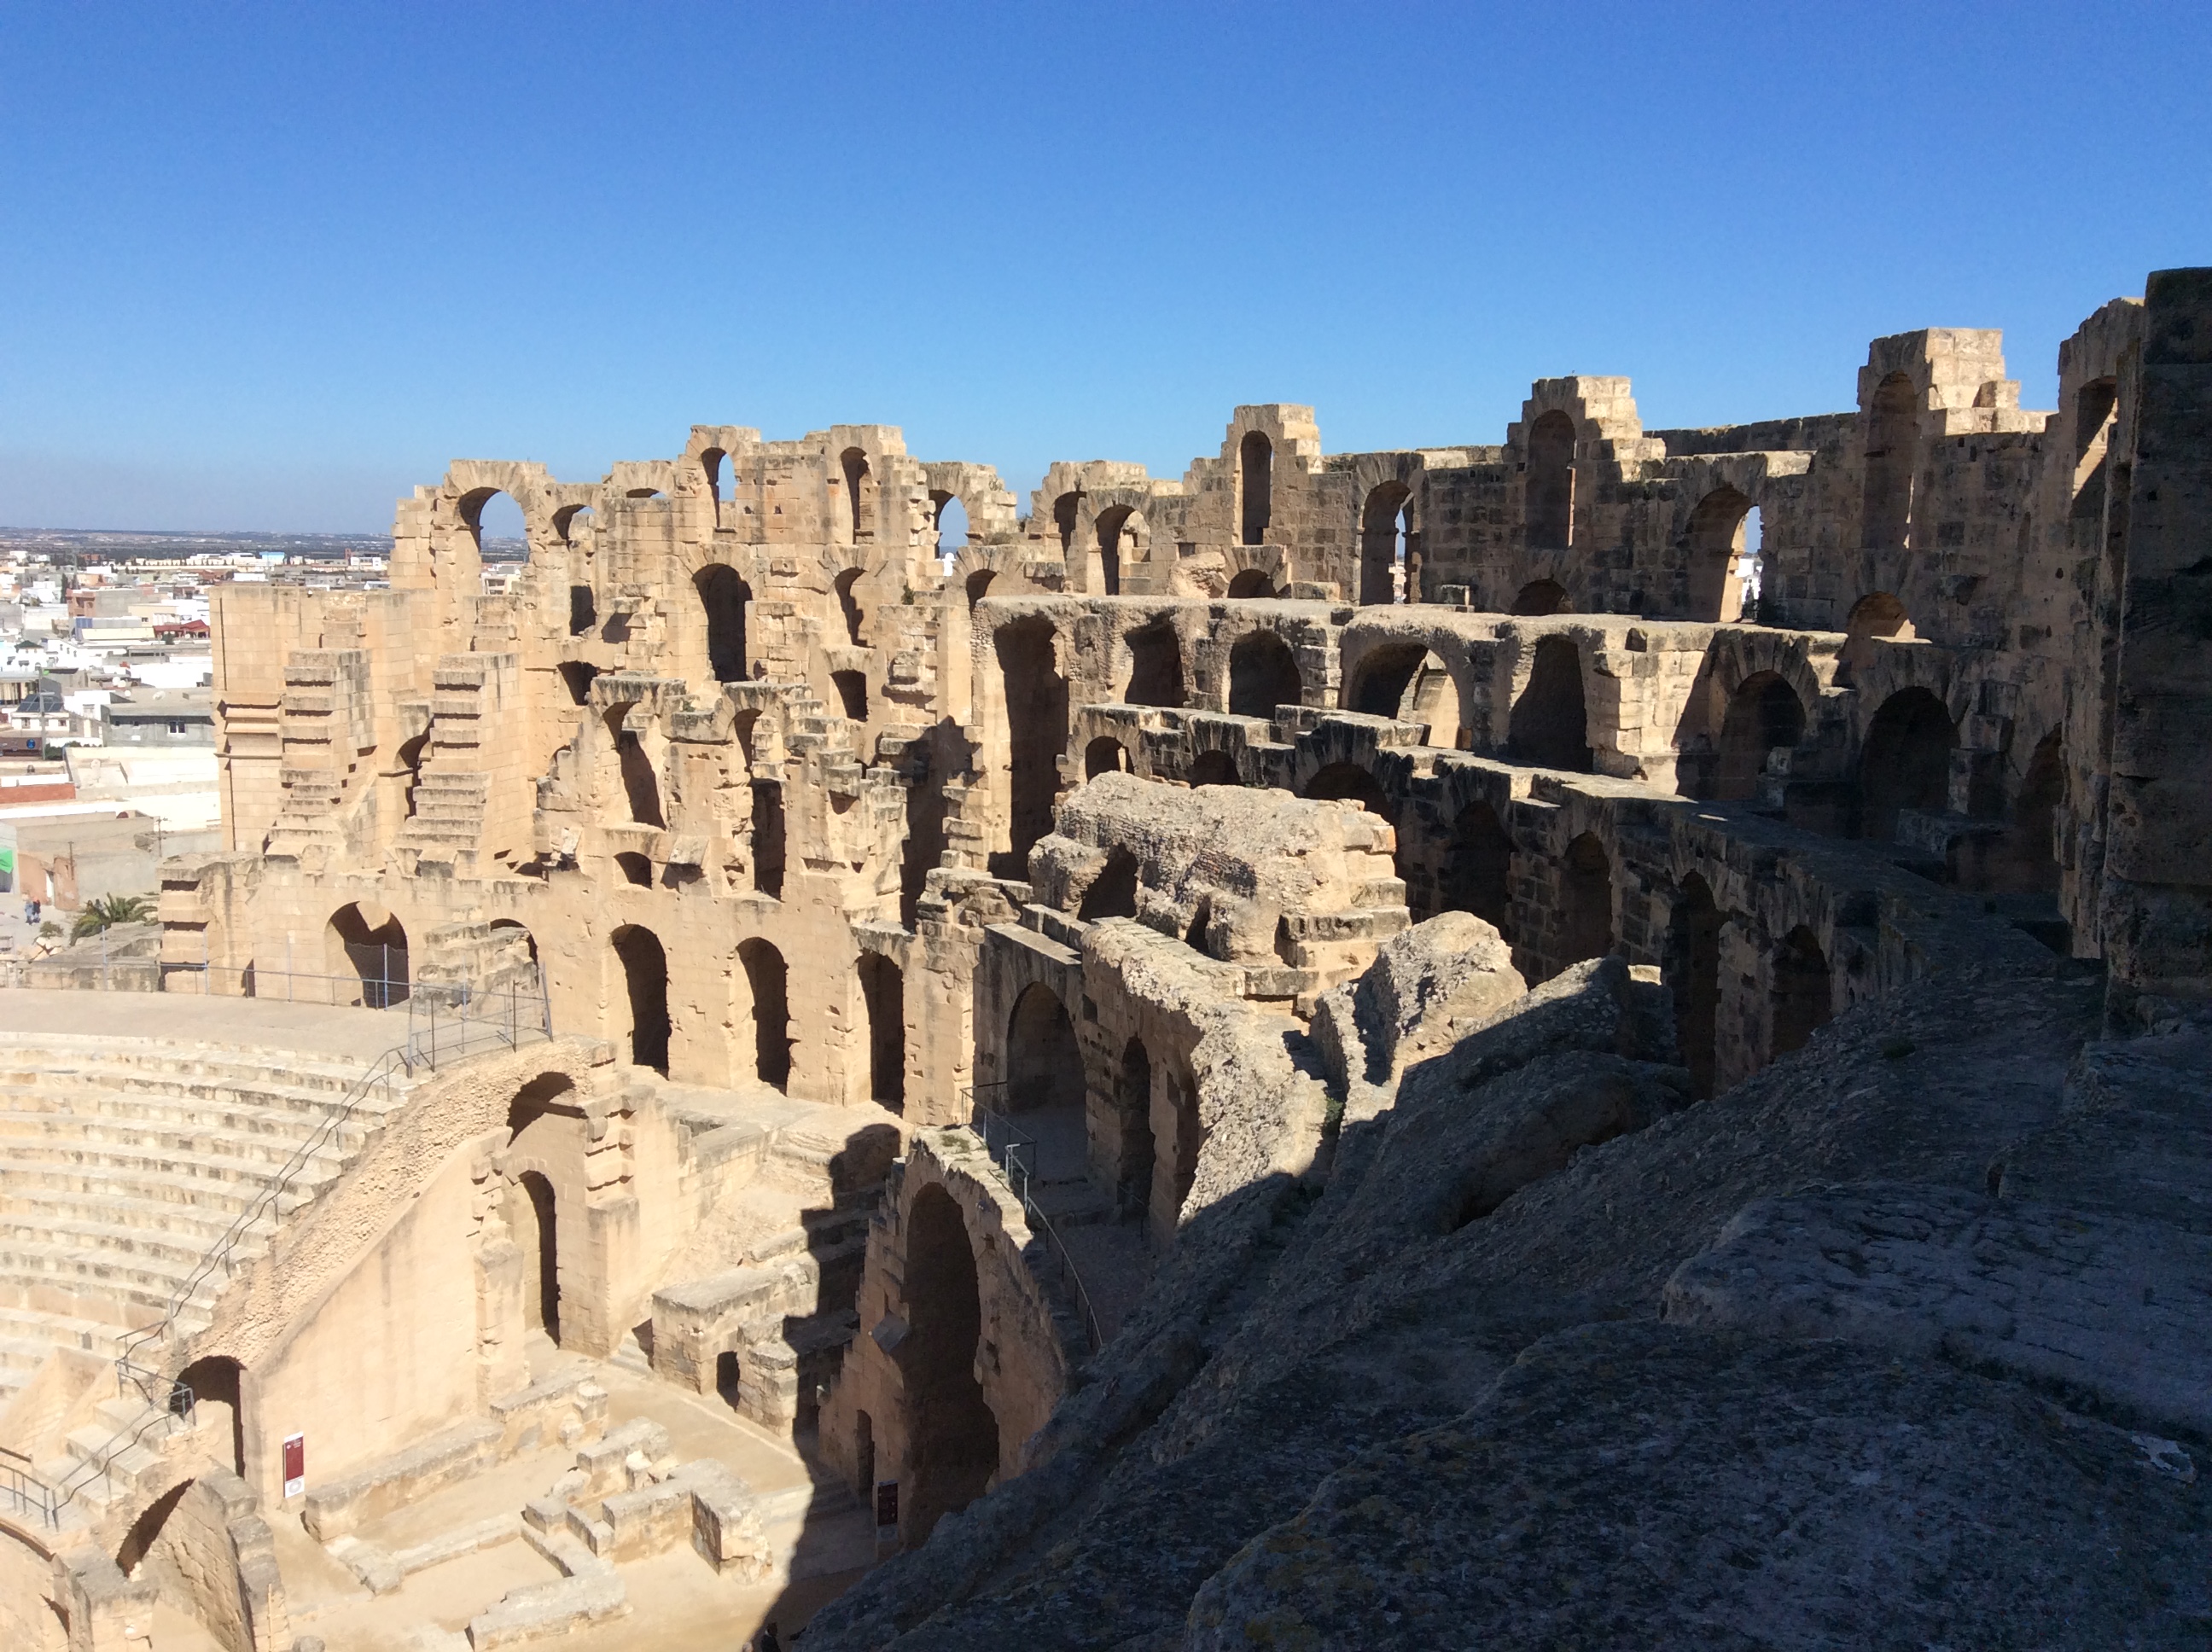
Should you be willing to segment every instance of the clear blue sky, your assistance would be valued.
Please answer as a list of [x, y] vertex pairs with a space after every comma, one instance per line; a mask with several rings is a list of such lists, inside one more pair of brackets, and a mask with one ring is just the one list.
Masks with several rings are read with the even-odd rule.
[[744, 423], [787, 439], [837, 421], [898, 423], [915, 454], [994, 462], [1024, 498], [1051, 459], [1123, 458], [1177, 476], [1242, 401], [1311, 402], [1329, 451], [1499, 440], [1533, 378], [1569, 372], [1631, 374], [1646, 425], [1707, 423], [1845, 408], [1869, 337], [1927, 325], [1999, 325], [2031, 406], [2052, 401], [2057, 345], [2088, 313], [2157, 267], [2212, 261], [2212, 8], [2170, 4], [1619, 6], [649, 4], [108, 6], [0, 3], [0, 525], [382, 531], [396, 497], [457, 456], [535, 458], [574, 479], [678, 449], [693, 422]]

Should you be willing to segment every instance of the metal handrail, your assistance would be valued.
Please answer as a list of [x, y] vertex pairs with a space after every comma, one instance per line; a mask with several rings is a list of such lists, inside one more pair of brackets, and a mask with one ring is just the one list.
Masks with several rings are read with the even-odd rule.
[[0, 1464], [0, 1497], [9, 1498], [24, 1515], [36, 1516], [47, 1530], [57, 1529], [59, 1522], [59, 1495], [33, 1473], [8, 1464]]
[[[1014, 1191], [1034, 1231], [1042, 1231], [1073, 1290], [1090, 1351], [1095, 1353], [1103, 1345], [1103, 1328], [1086, 1287], [1061, 1236], [1030, 1193], [1036, 1172], [1036, 1137], [1015, 1124], [1010, 1116], [976, 1100], [978, 1091], [1006, 1090], [1005, 1080], [961, 1087], [972, 1116], [981, 1122], [970, 1126], [982, 1139], [988, 1157], [1000, 1168], [1011, 1191]], [[994, 1136], [1003, 1139], [994, 1148]]]

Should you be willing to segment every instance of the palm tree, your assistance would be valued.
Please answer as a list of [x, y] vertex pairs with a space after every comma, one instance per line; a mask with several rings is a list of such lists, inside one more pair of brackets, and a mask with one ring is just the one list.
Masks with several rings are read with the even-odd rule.
[[70, 936], [73, 942], [101, 932], [112, 926], [149, 921], [154, 915], [154, 903], [149, 896], [119, 895], [93, 898], [72, 923]]

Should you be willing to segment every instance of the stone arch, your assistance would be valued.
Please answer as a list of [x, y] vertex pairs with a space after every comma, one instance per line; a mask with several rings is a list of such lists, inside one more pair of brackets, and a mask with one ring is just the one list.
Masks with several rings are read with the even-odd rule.
[[1193, 787], [1219, 785], [1235, 786], [1243, 784], [1236, 762], [1231, 753], [1217, 749], [1199, 752], [1193, 760], [1188, 774], [1188, 784]]
[[1614, 948], [1613, 900], [1611, 860], [1603, 843], [1595, 832], [1585, 831], [1570, 841], [1560, 862], [1561, 911], [1559, 930], [1561, 946], [1559, 962], [1562, 968], [1586, 959], [1607, 956]]
[[971, 610], [987, 596], [990, 586], [997, 576], [998, 570], [987, 568], [970, 572], [967, 576], [964, 584], [964, 592], [969, 607]]
[[1741, 586], [1736, 570], [1744, 549], [1747, 522], [1753, 503], [1735, 487], [1723, 484], [1708, 492], [1691, 512], [1685, 538], [1687, 616], [1692, 620], [1726, 623], [1737, 619], [1741, 609]]
[[1878, 384], [1867, 412], [1862, 512], [1862, 549], [1887, 552], [1903, 551], [1908, 541], [1917, 443], [1917, 393], [1908, 374], [1892, 372]]
[[2109, 374], [2085, 384], [2076, 392], [2074, 425], [2074, 465], [2069, 513], [2074, 519], [2093, 523], [2101, 520], [2105, 511], [2110, 440], [2116, 423], [2117, 380]]
[[1827, 959], [1810, 926], [1797, 925], [1777, 948], [1772, 963], [1772, 975], [1770, 1059], [1778, 1059], [1803, 1047], [1816, 1029], [1833, 1018], [1832, 983]]
[[456, 502], [456, 515], [479, 555], [483, 554], [485, 540], [485, 519], [488, 509], [492, 513], [495, 525], [506, 525], [496, 519], [502, 514], [494, 502], [503, 500], [522, 527], [520, 536], [525, 550], [525, 560], [528, 558], [532, 539], [530, 512], [514, 489], [503, 486], [479, 486], [465, 492]]
[[1525, 584], [1516, 594], [1508, 611], [1516, 616], [1543, 616], [1570, 611], [1569, 598], [1565, 587], [1555, 580], [1545, 577]]
[[1264, 432], [1251, 430], [1243, 437], [1238, 452], [1240, 543], [1248, 545], [1262, 544], [1272, 522], [1272, 492], [1273, 444]]
[[755, 936], [740, 944], [737, 953], [748, 987], [754, 1036], [754, 1076], [763, 1084], [780, 1090], [787, 1088], [792, 1071], [792, 1047], [787, 966], [781, 951], [766, 939]]
[[1395, 821], [1395, 811], [1389, 793], [1370, 771], [1355, 762], [1338, 761], [1322, 767], [1305, 784], [1299, 794], [1311, 800], [1348, 800], [1360, 803], [1371, 813], [1386, 821]]
[[1411, 598], [1411, 592], [1404, 576], [1409, 574], [1413, 530], [1410, 514], [1412, 491], [1405, 482], [1393, 479], [1380, 483], [1369, 491], [1361, 511], [1358, 602], [1363, 605], [1385, 604]]
[[965, 501], [957, 493], [933, 491], [931, 495], [933, 505], [933, 539], [940, 559], [951, 557], [968, 544], [972, 530], [971, 518]]
[[1121, 596], [1127, 568], [1142, 557], [1146, 548], [1147, 523], [1134, 507], [1127, 504], [1110, 507], [1100, 513], [1093, 524], [1102, 574], [1102, 593], [1108, 596]]
[[1186, 696], [1181, 639], [1171, 623], [1164, 616], [1127, 633], [1126, 640], [1131, 654], [1131, 671], [1123, 697], [1127, 704], [1182, 708]]
[[610, 708], [605, 715], [605, 723], [612, 741], [631, 823], [665, 829], [657, 773], [639, 732], [629, 725], [633, 702], [624, 702]]
[[[118, 1569], [128, 1578], [137, 1575], [164, 1530], [166, 1523], [196, 1483], [195, 1479], [188, 1479], [177, 1482], [150, 1501], [132, 1521], [118, 1546], [115, 1561]], [[92, 1635], [87, 1634], [82, 1643], [88, 1646], [94, 1644]]]
[[1030, 848], [1053, 829], [1053, 805], [1060, 787], [1058, 762], [1068, 743], [1068, 687], [1054, 660], [1055, 632], [1050, 621], [1040, 616], [1015, 620], [1000, 628], [994, 638], [1008, 726], [1010, 847], [995, 868], [1000, 876], [1025, 876]]
[[1575, 773], [1594, 772], [1595, 755], [1588, 737], [1588, 720], [1580, 652], [1571, 637], [1546, 636], [1536, 641], [1528, 681], [1512, 707], [1509, 723], [1508, 755], [1514, 762]]
[[1778, 672], [1765, 670], [1747, 677], [1729, 698], [1722, 722], [1715, 780], [1710, 794], [1715, 801], [1738, 801], [1755, 799], [1769, 754], [1777, 748], [1793, 749], [1804, 738], [1807, 708], [1790, 683]]
[[195, 1430], [215, 1431], [226, 1449], [222, 1465], [242, 1477], [246, 1473], [246, 1420], [243, 1410], [243, 1367], [234, 1357], [216, 1353], [194, 1360], [178, 1373], [176, 1382], [191, 1393]]
[[744, 579], [728, 564], [713, 563], [702, 568], [692, 578], [702, 607], [707, 634], [707, 647], [710, 672], [716, 682], [738, 682], [747, 679], [746, 619], [753, 592]]
[[1513, 841], [1488, 803], [1478, 800], [1468, 803], [1453, 820], [1449, 855], [1441, 881], [1439, 910], [1465, 911], [1484, 920], [1504, 935], [1510, 926]]
[[857, 544], [873, 538], [872, 507], [874, 501], [875, 487], [867, 455], [862, 447], [850, 446], [842, 451], [839, 462], [843, 481], [848, 513], [848, 543]]
[[1948, 809], [1951, 753], [1957, 744], [1957, 728], [1943, 702], [1926, 688], [1912, 687], [1899, 690], [1884, 701], [1869, 726], [1861, 757], [1862, 837], [1894, 841], [1899, 813], [1907, 811], [1942, 812]]
[[1109, 917], [1135, 917], [1139, 871], [1137, 861], [1128, 849], [1117, 846], [1109, 851], [1103, 864], [1082, 896], [1077, 916], [1081, 922], [1094, 922]]
[[421, 780], [421, 772], [430, 736], [426, 732], [413, 737], [400, 745], [396, 755], [403, 774], [404, 818], [414, 818], [416, 814], [416, 794]]
[[844, 568], [833, 578], [833, 591], [838, 603], [849, 643], [855, 647], [867, 647], [864, 635], [865, 612], [854, 594], [856, 586], [866, 572], [864, 568], [855, 567]]
[[866, 673], [854, 669], [835, 670], [830, 673], [831, 685], [837, 696], [839, 708], [846, 718], [854, 722], [866, 723], [868, 718], [869, 701]]
[[613, 931], [609, 940], [622, 969], [631, 1014], [630, 1060], [634, 1066], [652, 1068], [666, 1075], [672, 1029], [668, 1003], [668, 969], [665, 951], [656, 934], [640, 925], [623, 925]]
[[1347, 674], [1342, 698], [1346, 709], [1358, 714], [1395, 718], [1429, 651], [1420, 641], [1388, 644], [1368, 650]]
[[998, 1421], [975, 1374], [981, 1330], [981, 1311], [975, 1254], [961, 1207], [941, 1186], [932, 1182], [916, 1193], [906, 1217], [903, 1279], [910, 1317], [910, 1330], [896, 1351], [911, 1418], [907, 1519], [908, 1546], [918, 1546], [944, 1515], [964, 1508], [989, 1487], [1002, 1455]]
[[1232, 715], [1271, 719], [1277, 706], [1302, 704], [1304, 687], [1293, 651], [1273, 630], [1263, 629], [1247, 632], [1232, 645], [1230, 654], [1228, 709]]
[[1081, 1054], [1065, 1005], [1051, 987], [1039, 981], [1024, 989], [1009, 1017], [1006, 1040], [1006, 1108], [1011, 1114], [1048, 1109], [1073, 1109], [1079, 1118], [1085, 1094]]
[[1054, 499], [1052, 513], [1054, 526], [1060, 538], [1063, 558], [1071, 554], [1083, 495], [1079, 489], [1062, 493]]
[[1107, 773], [1127, 773], [1133, 771], [1133, 766], [1127, 748], [1119, 738], [1110, 734], [1096, 737], [1086, 745], [1085, 757], [1085, 774], [1086, 780]]
[[1259, 599], [1272, 598], [1277, 595], [1268, 571], [1260, 568], [1248, 568], [1237, 572], [1230, 580], [1226, 594], [1230, 599]]
[[1678, 1045], [1699, 1098], [1714, 1093], [1717, 1060], [1717, 1012], [1723, 916], [1704, 876], [1694, 872], [1685, 878], [1670, 919], [1665, 973], [1674, 1005]]
[[1571, 547], [1576, 479], [1574, 462], [1577, 433], [1572, 416], [1556, 408], [1540, 416], [1528, 428], [1524, 506], [1527, 547], [1532, 551], [1562, 550]]
[[408, 935], [398, 915], [372, 902], [366, 907], [356, 902], [336, 910], [325, 925], [325, 949], [329, 963], [328, 973], [343, 983], [350, 975], [358, 987], [340, 985], [338, 992], [362, 1006], [382, 1010], [406, 1001], [410, 994]]
[[1838, 655], [1839, 681], [1848, 682], [1871, 660], [1873, 640], [1911, 641], [1917, 635], [1903, 601], [1887, 591], [1876, 591], [1862, 597], [1854, 604], [1845, 620], [1846, 640]]
[[646, 854], [634, 851], [617, 851], [612, 858], [617, 871], [621, 873], [626, 883], [634, 887], [650, 887], [653, 880], [651, 859]]
[[859, 959], [859, 975], [869, 1029], [870, 1096], [879, 1104], [896, 1112], [904, 1110], [906, 1028], [902, 970], [895, 961], [880, 953], [863, 952]]

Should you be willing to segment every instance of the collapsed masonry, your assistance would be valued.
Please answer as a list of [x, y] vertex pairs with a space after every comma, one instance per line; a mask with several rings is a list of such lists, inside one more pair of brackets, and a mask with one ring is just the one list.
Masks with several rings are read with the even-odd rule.
[[[530, 465], [465, 461], [401, 506], [389, 591], [222, 587], [215, 608], [226, 853], [167, 865], [161, 907], [164, 989], [381, 1005], [534, 993], [571, 1054], [480, 1115], [450, 1208], [497, 1309], [447, 1313], [380, 1382], [416, 1398], [353, 1436], [354, 1469], [478, 1411], [518, 1383], [525, 1327], [705, 1391], [731, 1373], [747, 1415], [805, 1431], [863, 1497], [890, 1486], [904, 1557], [830, 1611], [830, 1644], [1000, 1632], [1030, 1608], [1061, 1614], [1032, 1644], [1228, 1644], [1308, 1587], [1237, 1551], [1300, 1509], [1356, 1451], [1472, 1412], [1521, 1349], [1597, 1318], [1784, 1331], [1721, 1265], [1666, 1283], [1744, 1205], [1828, 1175], [1949, 1183], [2056, 1119], [2056, 1078], [2089, 1036], [2177, 1038], [2212, 999], [2212, 274], [2179, 270], [2099, 310], [2059, 351], [2060, 410], [2022, 410], [1993, 332], [1934, 329], [1875, 341], [1850, 412], [1705, 430], [1644, 431], [1622, 379], [1540, 380], [1500, 445], [1325, 456], [1310, 409], [1247, 406], [1178, 482], [1123, 464], [1055, 465], [1024, 516], [988, 466], [914, 460], [888, 427], [838, 427], [791, 443], [698, 426], [680, 455], [568, 484]], [[1456, 1356], [1368, 1346], [1328, 1380], [1382, 1394], [1333, 1447], [1291, 1428], [1268, 1493], [1189, 1541], [1179, 1583], [1147, 1600], [1128, 1535], [1176, 1503], [1172, 1463], [1221, 1477], [1216, 1447], [1297, 1400], [1301, 1350], [1357, 1344], [1363, 1316], [1431, 1313]], [[1817, 1152], [1783, 1098], [1839, 1096], [1852, 1066], [2007, 1040], [2044, 1063], [2003, 1107], [1912, 1139], [1857, 1091]], [[803, 1135], [819, 1179], [798, 1266], [734, 1217], [752, 1163]], [[1620, 1332], [1677, 1400], [1703, 1382], [1794, 1382], [1782, 1345], [1691, 1345]], [[1487, 1308], [1377, 1284], [1438, 1234], [1499, 1246], [1519, 1223], [1530, 1300], [1504, 1303], [1496, 1260], [1425, 1260]], [[219, 1349], [221, 1314], [174, 1360], [226, 1353], [246, 1371], [238, 1470], [265, 1501], [283, 1491], [251, 1355]], [[1647, 1254], [1571, 1275], [1575, 1224], [1651, 1224], [1623, 1205], [1692, 1193]], [[1725, 1117], [1778, 1155], [1754, 1176], [1636, 1167]], [[495, 492], [522, 508], [530, 566], [506, 593], [483, 594], [476, 525]], [[1053, 1532], [1097, 1590], [1021, 1572]], [[1614, 1355], [1579, 1344], [1550, 1355], [1571, 1384]], [[1942, 1222], [1989, 1224], [2000, 1177]], [[2198, 1412], [2160, 1401], [2134, 1412], [2184, 1433]], [[1771, 1215], [1728, 1230], [1744, 1254], [1777, 1230]], [[1111, 1539], [1082, 1522], [1094, 1493], [1127, 1528]]]

